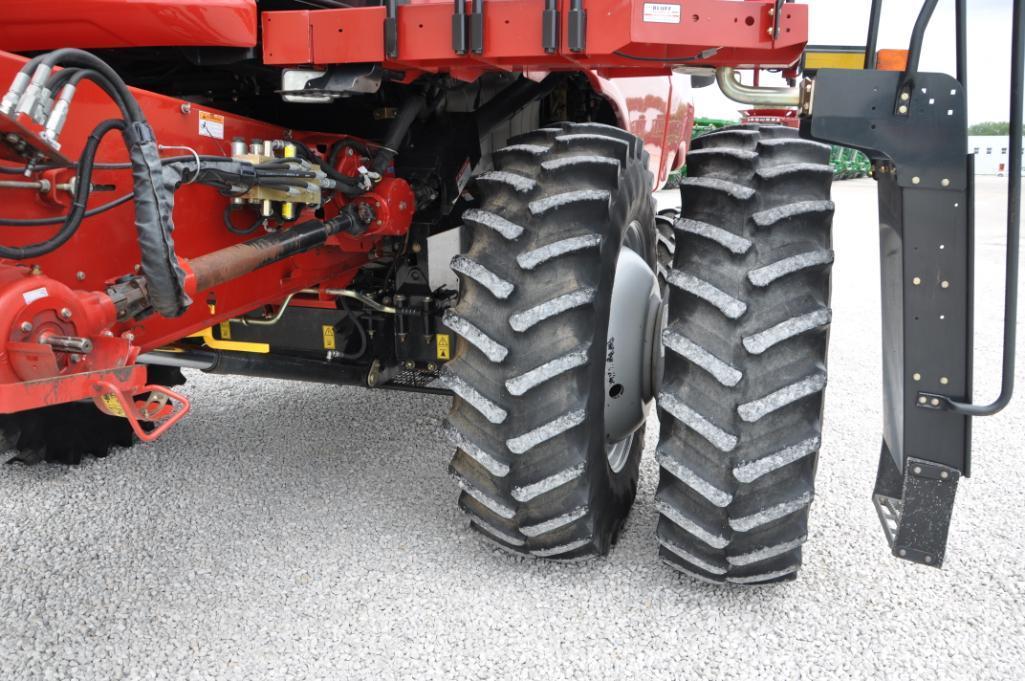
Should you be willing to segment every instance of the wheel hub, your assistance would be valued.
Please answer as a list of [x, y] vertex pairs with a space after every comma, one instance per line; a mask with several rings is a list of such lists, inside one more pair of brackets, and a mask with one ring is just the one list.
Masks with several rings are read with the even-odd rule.
[[621, 249], [617, 262], [611, 300], [608, 332], [605, 349], [604, 393], [605, 397], [604, 415], [606, 447], [610, 465], [617, 472], [628, 459], [634, 434], [646, 419], [656, 388], [655, 374], [658, 363], [655, 355], [660, 351], [659, 334], [661, 299], [656, 273], [635, 250], [624, 245]]

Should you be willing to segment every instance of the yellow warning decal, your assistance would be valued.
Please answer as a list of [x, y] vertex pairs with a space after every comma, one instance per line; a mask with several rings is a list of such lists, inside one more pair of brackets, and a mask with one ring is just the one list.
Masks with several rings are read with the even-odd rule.
[[101, 399], [110, 413], [116, 416], [122, 417], [126, 417], [126, 414], [120, 402], [114, 393], [109, 393], [101, 395]]
[[322, 325], [323, 345], [324, 349], [332, 350], [336, 349], [335, 328], [331, 325]]
[[229, 321], [224, 321], [219, 324], [220, 335], [222, 340], [231, 340], [231, 325]]
[[450, 360], [450, 336], [447, 334], [436, 334], [437, 359], [442, 360]]

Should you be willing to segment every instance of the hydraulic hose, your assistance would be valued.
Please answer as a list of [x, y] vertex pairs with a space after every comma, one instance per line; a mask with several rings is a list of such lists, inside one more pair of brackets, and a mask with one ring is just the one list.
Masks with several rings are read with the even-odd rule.
[[113, 130], [125, 131], [126, 127], [124, 120], [112, 119], [100, 123], [88, 137], [83, 151], [79, 169], [79, 190], [76, 195], [70, 212], [60, 230], [51, 238], [41, 242], [20, 247], [0, 246], [0, 257], [15, 260], [22, 260], [39, 257], [55, 250], [68, 241], [77, 230], [84, 216], [90, 193], [91, 176], [96, 151], [104, 136]]
[[384, 174], [393, 161], [404, 138], [415, 120], [427, 106], [427, 100], [425, 95], [418, 93], [408, 97], [405, 101], [396, 118], [392, 121], [381, 148], [377, 153], [372, 161], [373, 170], [380, 174]]

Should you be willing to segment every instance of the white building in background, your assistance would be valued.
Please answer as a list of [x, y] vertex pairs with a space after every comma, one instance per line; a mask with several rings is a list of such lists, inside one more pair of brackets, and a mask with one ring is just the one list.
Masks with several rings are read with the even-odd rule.
[[1009, 165], [1009, 136], [968, 136], [968, 152], [975, 154], [975, 173], [981, 175], [1006, 175]]

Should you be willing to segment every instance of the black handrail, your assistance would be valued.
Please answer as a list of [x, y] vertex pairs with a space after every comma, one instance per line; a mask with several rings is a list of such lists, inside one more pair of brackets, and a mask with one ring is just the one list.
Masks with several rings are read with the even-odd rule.
[[995, 414], [1007, 406], [1013, 395], [1014, 387], [1018, 289], [1019, 285], [1019, 252], [1021, 209], [1021, 187], [1023, 116], [1023, 88], [1025, 77], [1025, 0], [1014, 0], [1013, 8], [1010, 104], [1010, 151], [1008, 185], [1008, 208], [1002, 369], [1000, 394], [991, 404], [981, 405], [960, 402], [947, 398], [945, 407], [965, 415], [984, 416]]
[[865, 62], [865, 70], [875, 70], [877, 61], [877, 46], [883, 0], [872, 0], [870, 13], [868, 33], [866, 41]]

